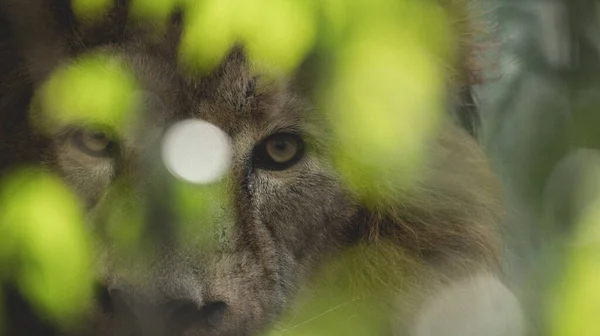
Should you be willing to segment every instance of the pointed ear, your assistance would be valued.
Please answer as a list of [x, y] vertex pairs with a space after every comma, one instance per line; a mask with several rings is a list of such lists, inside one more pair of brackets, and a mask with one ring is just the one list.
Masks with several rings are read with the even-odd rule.
[[381, 192], [387, 194], [384, 201], [362, 205], [368, 215], [363, 219], [366, 223], [356, 223], [356, 227], [362, 227], [363, 238], [373, 242], [382, 241], [392, 242], [415, 258], [431, 266], [436, 270], [441, 270], [446, 277], [462, 276], [469, 273], [483, 270], [497, 272], [499, 268], [500, 237], [499, 224], [502, 213], [500, 184], [482, 150], [473, 138], [448, 119], [429, 150], [431, 155], [421, 169], [421, 175], [415, 185], [406, 190], [399, 191], [391, 189], [385, 180], [378, 181]]
[[451, 102], [450, 111], [453, 116], [461, 127], [477, 140], [480, 140], [480, 134], [482, 123], [481, 117], [476, 99], [475, 93], [472, 87], [468, 85], [465, 85], [461, 87], [456, 99]]
[[318, 50], [312, 50], [298, 67], [292, 75], [290, 82], [295, 91], [304, 97], [313, 98], [326, 84], [323, 79], [330, 77], [331, 61], [332, 55]]
[[68, 42], [60, 38], [60, 29], [69, 29], [71, 13], [69, 1], [63, 0], [42, 1], [38, 0], [4, 0], [0, 5], [0, 10], [9, 22], [10, 28], [20, 53], [26, 64], [26, 68], [33, 82], [38, 83], [45, 79], [49, 74], [68, 54]]

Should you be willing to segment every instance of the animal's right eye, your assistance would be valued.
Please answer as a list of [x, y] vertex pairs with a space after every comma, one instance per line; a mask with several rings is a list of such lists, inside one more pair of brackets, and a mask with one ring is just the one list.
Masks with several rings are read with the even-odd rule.
[[111, 138], [106, 132], [89, 129], [75, 130], [70, 136], [70, 140], [77, 149], [86, 154], [95, 157], [105, 157], [109, 156], [114, 144]]

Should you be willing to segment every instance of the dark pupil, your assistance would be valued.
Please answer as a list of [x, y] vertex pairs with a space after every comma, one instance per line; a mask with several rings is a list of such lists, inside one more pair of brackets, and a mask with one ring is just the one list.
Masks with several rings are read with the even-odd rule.
[[105, 137], [104, 133], [100, 132], [95, 132], [93, 133], [92, 134], [92, 138], [96, 140], [101, 140], [105, 139]]
[[287, 146], [286, 142], [283, 140], [278, 140], [275, 142], [275, 146], [276, 150], [281, 151], [285, 151], [285, 150]]

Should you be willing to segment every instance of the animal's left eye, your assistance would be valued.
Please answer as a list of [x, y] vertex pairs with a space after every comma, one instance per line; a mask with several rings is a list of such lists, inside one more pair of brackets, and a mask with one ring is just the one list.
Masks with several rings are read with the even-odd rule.
[[286, 169], [298, 162], [304, 154], [304, 143], [301, 137], [295, 134], [287, 133], [279, 133], [270, 136], [262, 142], [254, 149], [253, 158], [254, 167], [269, 170], [281, 170]]

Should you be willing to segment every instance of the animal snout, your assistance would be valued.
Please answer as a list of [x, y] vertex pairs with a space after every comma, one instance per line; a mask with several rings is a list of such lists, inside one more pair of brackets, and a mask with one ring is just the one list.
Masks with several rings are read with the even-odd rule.
[[190, 330], [196, 331], [202, 334], [208, 334], [219, 329], [219, 325], [228, 306], [222, 301], [205, 301], [195, 298], [171, 298], [165, 297], [155, 300], [150, 300], [120, 289], [106, 288], [100, 300], [105, 312], [111, 314], [118, 323], [120, 329], [124, 330], [124, 335], [139, 336], [174, 336], [181, 335]]

